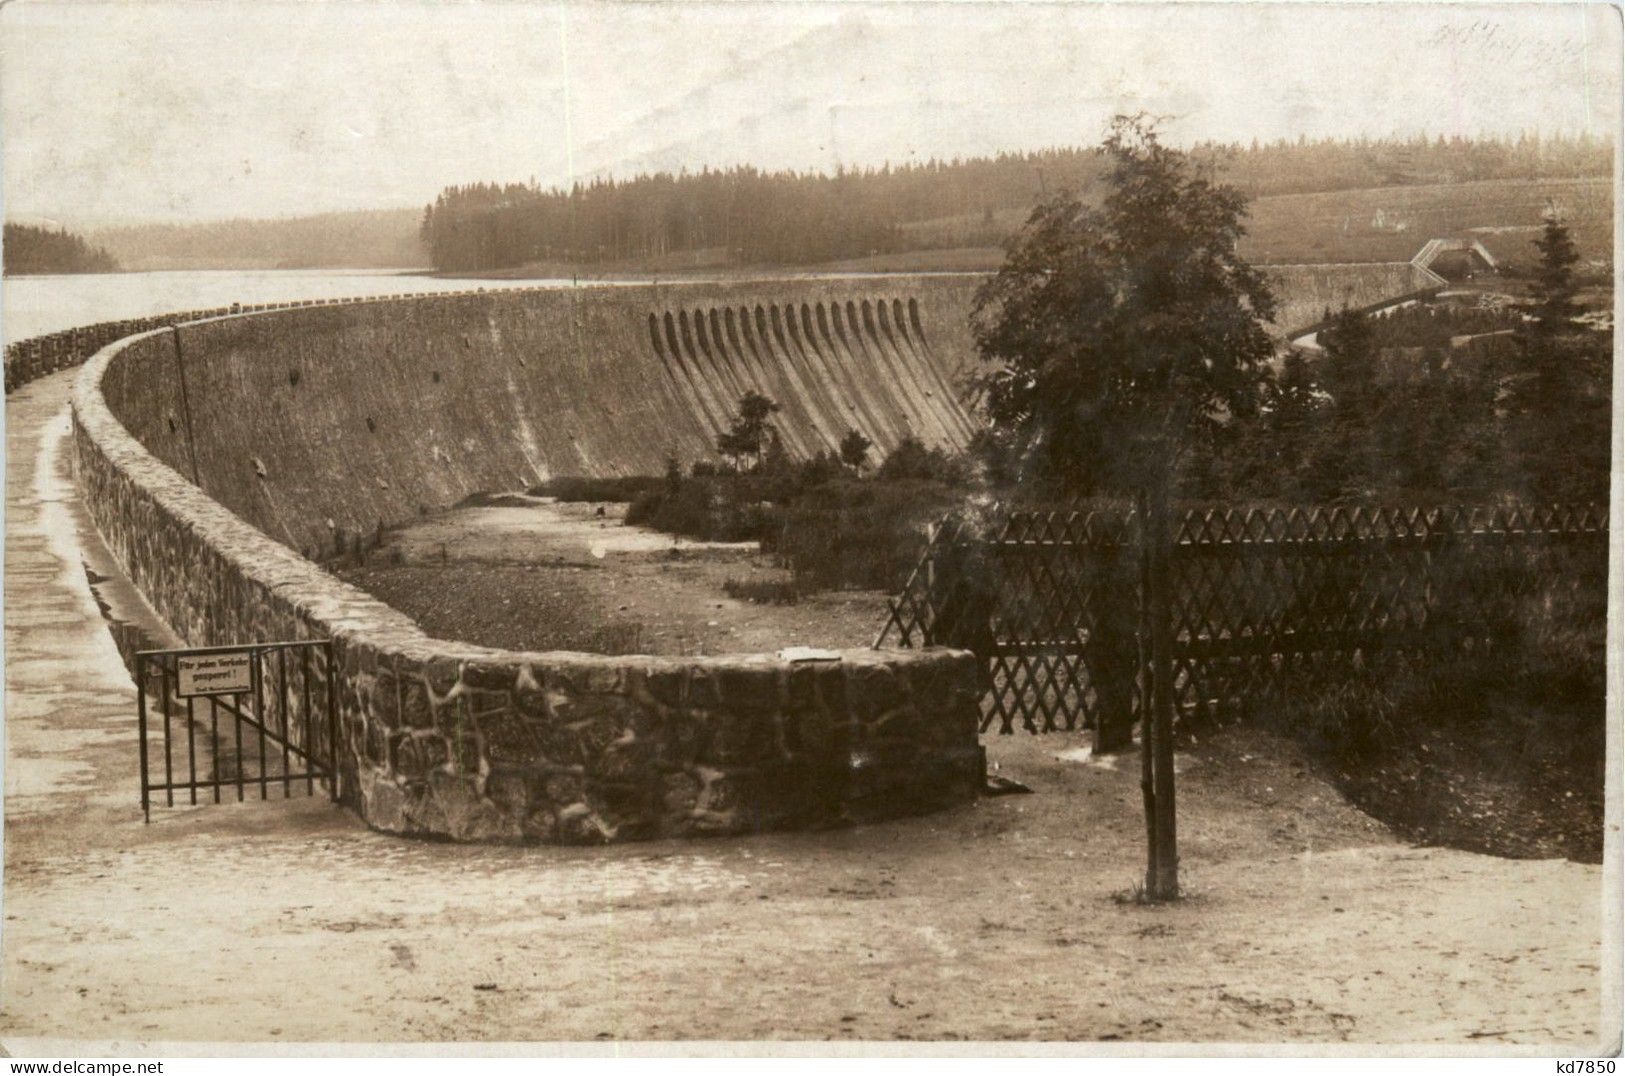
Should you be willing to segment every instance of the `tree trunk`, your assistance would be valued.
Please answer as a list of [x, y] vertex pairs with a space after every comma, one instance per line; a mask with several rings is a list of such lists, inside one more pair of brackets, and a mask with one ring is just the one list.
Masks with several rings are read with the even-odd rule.
[[[1148, 898], [1153, 890], [1158, 860], [1157, 852], [1158, 834], [1153, 759], [1153, 735], [1151, 717], [1153, 706], [1153, 687], [1149, 674], [1136, 686], [1140, 697], [1141, 783], [1147, 842], [1147, 861], [1145, 879], [1145, 893]], [[1136, 596], [1139, 617], [1137, 643], [1139, 668], [1149, 671], [1151, 664], [1149, 603], [1151, 564], [1149, 532], [1147, 526], [1148, 500], [1143, 489], [1137, 499], [1139, 523], [1139, 538], [1137, 556], [1140, 588]]]
[[1152, 828], [1155, 835], [1151, 868], [1148, 873], [1146, 891], [1151, 900], [1171, 900], [1179, 896], [1173, 739], [1174, 698], [1172, 610], [1168, 556], [1170, 545], [1168, 493], [1166, 480], [1157, 480], [1150, 491], [1145, 529], [1148, 552], [1147, 602], [1151, 637], [1151, 708], [1145, 718], [1149, 731], [1154, 806]]

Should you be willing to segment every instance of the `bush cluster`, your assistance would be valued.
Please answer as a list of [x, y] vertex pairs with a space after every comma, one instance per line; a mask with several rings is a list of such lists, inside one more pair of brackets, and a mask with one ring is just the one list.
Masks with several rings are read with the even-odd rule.
[[1283, 678], [1283, 687], [1257, 708], [1262, 719], [1301, 739], [1320, 757], [1350, 768], [1406, 749], [1428, 731], [1453, 730], [1499, 753], [1498, 766], [1516, 772], [1535, 757], [1560, 757], [1566, 767], [1602, 779], [1606, 670], [1606, 595], [1601, 557], [1593, 565], [1563, 550], [1531, 549], [1487, 565], [1483, 556], [1463, 555], [1440, 564], [1435, 574], [1427, 653], [1440, 656], [1424, 661], [1387, 661], [1380, 651], [1332, 687], [1311, 678]]
[[1525, 320], [1518, 309], [1486, 306], [1469, 306], [1445, 302], [1419, 303], [1370, 318], [1373, 346], [1383, 348], [1448, 347], [1455, 337], [1503, 332], [1522, 328]]
[[629, 476], [598, 478], [579, 476], [565, 476], [552, 478], [529, 489], [531, 495], [552, 497], [562, 502], [631, 502], [647, 492], [660, 488], [663, 479], [651, 476]]
[[675, 467], [632, 500], [625, 521], [699, 541], [755, 541], [793, 576], [795, 594], [824, 589], [896, 589], [919, 558], [926, 526], [960, 502], [970, 466], [967, 460], [905, 439], [870, 476], [825, 452], [799, 463], [769, 451], [759, 469], [741, 473], [699, 462], [686, 477]]

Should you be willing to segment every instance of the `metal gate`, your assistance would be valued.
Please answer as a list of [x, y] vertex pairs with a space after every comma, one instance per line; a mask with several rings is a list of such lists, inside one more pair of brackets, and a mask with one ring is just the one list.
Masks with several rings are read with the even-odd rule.
[[138, 692], [142, 810], [148, 821], [155, 799], [163, 806], [220, 803], [234, 795], [236, 801], [315, 794], [320, 785], [335, 802], [339, 794], [336, 760], [337, 705], [331, 641], [311, 640], [247, 645], [137, 652], [134, 665]]

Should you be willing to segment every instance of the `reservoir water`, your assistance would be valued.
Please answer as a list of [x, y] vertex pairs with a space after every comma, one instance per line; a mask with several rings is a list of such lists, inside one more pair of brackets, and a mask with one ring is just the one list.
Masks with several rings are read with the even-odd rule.
[[214, 270], [5, 277], [0, 283], [4, 303], [0, 308], [0, 332], [7, 343], [91, 323], [231, 305], [434, 291], [494, 290], [507, 287], [570, 284], [568, 280], [488, 280], [446, 279], [383, 270]]
[[[6, 277], [0, 283], [4, 303], [0, 308], [0, 334], [7, 343], [91, 323], [242, 304], [423, 292], [570, 285], [575, 282], [565, 278], [538, 279], [437, 278], [405, 270], [317, 269], [313, 270], [198, 270]], [[739, 279], [737, 274], [722, 273], [716, 275], [690, 274], [668, 277], [630, 275], [613, 279], [581, 279], [581, 285], [635, 285], [675, 279], [698, 283]], [[751, 277], [831, 280], [891, 277], [889, 273], [799, 271], [781, 269], [752, 272]], [[982, 274], [925, 271], [898, 275], [912, 278], [974, 276]]]

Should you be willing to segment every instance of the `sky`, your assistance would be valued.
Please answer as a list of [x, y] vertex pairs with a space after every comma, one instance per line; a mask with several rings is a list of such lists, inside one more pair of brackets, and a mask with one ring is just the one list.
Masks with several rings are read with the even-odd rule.
[[766, 169], [853, 167], [1097, 142], [1114, 112], [1159, 114], [1173, 143], [1329, 136], [1543, 132], [1614, 134], [1620, 120], [1620, 14], [1601, 4], [928, 3], [546, 3], [523, 0], [190, 0], [186, 1], [0, 0], [0, 197], [6, 217], [84, 227], [139, 221], [185, 221], [423, 205], [448, 183], [537, 180], [547, 187], [599, 175], [749, 163]]

